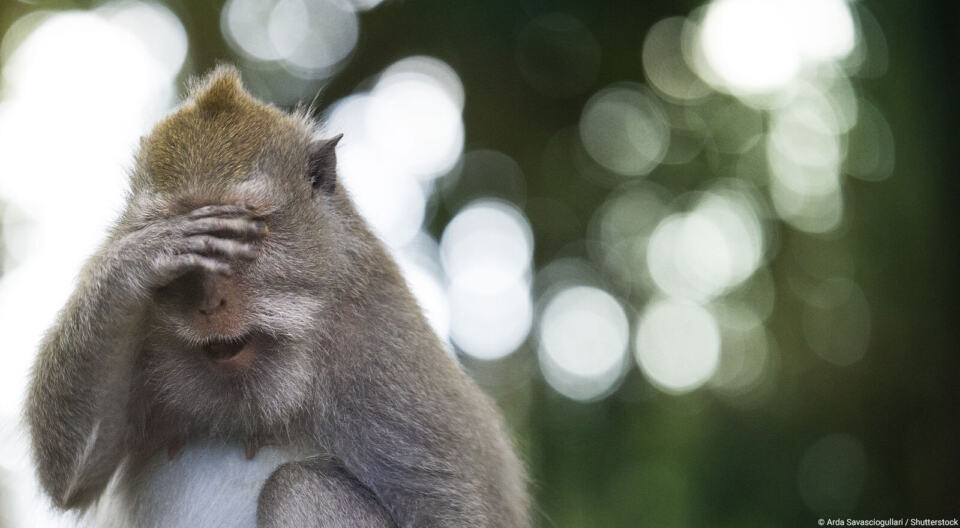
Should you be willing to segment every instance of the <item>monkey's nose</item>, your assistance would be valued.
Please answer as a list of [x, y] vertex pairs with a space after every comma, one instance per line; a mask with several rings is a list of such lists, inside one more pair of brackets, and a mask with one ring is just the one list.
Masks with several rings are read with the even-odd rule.
[[199, 313], [209, 316], [223, 309], [226, 305], [226, 299], [219, 297], [215, 297], [207, 300], [199, 309]]

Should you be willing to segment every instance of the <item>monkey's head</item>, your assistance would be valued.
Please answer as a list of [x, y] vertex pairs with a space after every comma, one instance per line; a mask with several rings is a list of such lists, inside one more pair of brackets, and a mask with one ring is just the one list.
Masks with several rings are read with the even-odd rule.
[[212, 423], [272, 423], [283, 419], [308, 397], [320, 351], [316, 349], [335, 310], [335, 304], [351, 286], [355, 257], [370, 240], [336, 177], [335, 145], [340, 138], [320, 139], [315, 123], [304, 114], [289, 114], [254, 99], [243, 88], [236, 70], [222, 66], [195, 85], [187, 101], [143, 140], [131, 181], [131, 197], [124, 221], [134, 225], [160, 218], [176, 217], [207, 205], [248, 204], [269, 233], [257, 242], [259, 257], [247, 262], [233, 261], [233, 275], [224, 276], [198, 271], [188, 273], [156, 292], [149, 319], [147, 382], [159, 400], [172, 412], [202, 417]]

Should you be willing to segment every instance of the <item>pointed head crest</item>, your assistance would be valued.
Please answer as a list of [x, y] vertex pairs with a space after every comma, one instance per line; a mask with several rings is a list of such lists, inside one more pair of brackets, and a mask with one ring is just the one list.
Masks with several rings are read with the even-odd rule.
[[244, 89], [238, 71], [230, 66], [220, 66], [192, 85], [188, 99], [177, 111], [159, 123], [149, 137], [144, 140], [141, 154], [142, 168], [149, 184], [162, 191], [181, 189], [187, 184], [208, 185], [245, 179], [260, 167], [280, 145], [308, 142], [312, 131], [303, 120], [257, 100]]
[[215, 69], [202, 80], [191, 88], [190, 98], [200, 110], [213, 114], [226, 111], [235, 110], [245, 104], [255, 103], [251, 96], [246, 92], [242, 84], [239, 71], [235, 67], [223, 65]]

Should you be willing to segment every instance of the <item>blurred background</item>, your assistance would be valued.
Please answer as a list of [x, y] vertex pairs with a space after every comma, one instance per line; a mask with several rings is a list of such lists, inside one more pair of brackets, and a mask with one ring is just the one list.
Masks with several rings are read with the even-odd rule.
[[361, 212], [397, 257], [415, 294], [451, 353], [504, 408], [530, 471], [539, 527], [812, 526], [817, 518], [956, 517], [960, 495], [956, 336], [958, 184], [948, 156], [954, 150], [959, 8], [956, 3], [824, 0], [493, 0], [450, 2], [440, 0], [2, 1], [0, 8], [0, 329], [5, 355], [0, 374], [0, 526], [60, 526], [35, 486], [19, 414], [37, 342], [72, 289], [76, 273], [121, 207], [137, 139], [178, 102], [187, 80], [224, 60], [238, 65], [251, 92], [286, 109], [313, 101], [329, 135], [344, 131], [338, 170]]

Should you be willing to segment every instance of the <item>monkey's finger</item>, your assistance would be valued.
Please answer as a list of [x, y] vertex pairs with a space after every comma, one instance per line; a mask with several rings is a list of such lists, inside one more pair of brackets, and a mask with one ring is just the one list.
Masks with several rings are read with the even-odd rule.
[[239, 216], [252, 214], [255, 209], [252, 205], [246, 204], [229, 204], [225, 205], [210, 205], [198, 208], [187, 214], [187, 218], [199, 218], [221, 216]]
[[229, 276], [233, 274], [233, 269], [229, 264], [215, 259], [194, 253], [180, 254], [162, 257], [156, 267], [164, 279], [171, 279], [181, 275], [189, 271], [199, 270], [217, 274]]
[[230, 239], [221, 238], [208, 235], [196, 235], [187, 238], [186, 247], [187, 251], [207, 255], [218, 255], [236, 259], [254, 260], [259, 253], [254, 245]]
[[245, 218], [227, 217], [206, 217], [192, 220], [188, 223], [184, 233], [190, 235], [218, 233], [241, 237], [259, 238], [267, 235], [267, 228], [265, 223], [261, 220], [253, 220]]

